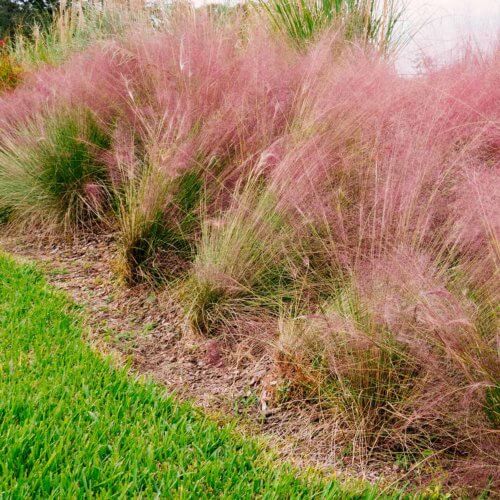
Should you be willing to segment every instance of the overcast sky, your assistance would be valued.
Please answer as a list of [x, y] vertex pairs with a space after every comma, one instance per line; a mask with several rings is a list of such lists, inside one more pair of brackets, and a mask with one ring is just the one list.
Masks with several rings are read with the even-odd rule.
[[406, 16], [407, 18], [406, 25], [410, 30], [419, 28], [412, 41], [403, 51], [398, 60], [398, 67], [402, 73], [411, 73], [415, 71], [415, 66], [421, 56], [425, 55], [442, 60], [447, 60], [457, 53], [457, 47], [468, 41], [482, 47], [492, 46], [500, 33], [500, 0], [406, 0], [407, 8]]

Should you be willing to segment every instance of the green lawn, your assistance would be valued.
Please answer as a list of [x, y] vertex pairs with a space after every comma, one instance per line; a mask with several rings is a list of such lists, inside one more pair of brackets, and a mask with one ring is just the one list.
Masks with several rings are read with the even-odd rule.
[[111, 362], [95, 353], [82, 341], [79, 314], [62, 293], [52, 290], [34, 266], [18, 264], [0, 253], [0, 498], [152, 497], [197, 498], [370, 498], [375, 496], [374, 491], [358, 495], [347, 493], [335, 482], [326, 483], [313, 476], [298, 477], [291, 468], [278, 463], [255, 442], [238, 436], [230, 426], [220, 426], [192, 407], [165, 396], [161, 386], [137, 380], [124, 370], [112, 366]]

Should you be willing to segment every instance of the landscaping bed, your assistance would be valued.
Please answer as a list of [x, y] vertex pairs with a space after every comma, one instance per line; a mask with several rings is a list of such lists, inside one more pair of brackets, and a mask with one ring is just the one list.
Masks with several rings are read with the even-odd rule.
[[231, 424], [218, 423], [190, 405], [182, 403], [167, 395], [162, 387], [136, 376], [82, 342], [82, 320], [88, 314], [70, 303], [64, 294], [49, 287], [34, 265], [16, 263], [4, 254], [0, 254], [0, 455], [0, 494], [8, 498], [57, 497], [84, 497], [121, 498], [126, 497], [237, 498], [374, 498], [375, 492], [362, 487], [345, 489], [336, 482], [323, 480], [317, 475], [299, 475], [289, 466], [281, 465], [255, 439], [243, 437]]

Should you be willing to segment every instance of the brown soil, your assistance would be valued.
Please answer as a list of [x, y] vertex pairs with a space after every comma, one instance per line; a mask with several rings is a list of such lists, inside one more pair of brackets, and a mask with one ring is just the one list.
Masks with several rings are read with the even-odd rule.
[[39, 237], [13, 236], [0, 238], [0, 247], [20, 258], [34, 260], [41, 264], [51, 284], [66, 291], [78, 303], [85, 307], [89, 341], [101, 351], [109, 353], [122, 360], [129, 360], [138, 372], [150, 375], [182, 399], [188, 399], [218, 418], [239, 417], [245, 432], [257, 433], [265, 438], [281, 457], [300, 466], [313, 466], [339, 477], [364, 479], [388, 485], [409, 479], [404, 473], [391, 465], [376, 463], [369, 467], [355, 463], [348, 453], [343, 454], [343, 445], [333, 438], [339, 434], [332, 419], [322, 413], [318, 407], [305, 401], [289, 401], [279, 404], [271, 397], [279, 382], [273, 375], [273, 348], [256, 339], [255, 330], [251, 336], [243, 334], [226, 342], [194, 335], [184, 323], [182, 311], [168, 290], [156, 290], [147, 284], [126, 288], [115, 281], [113, 273], [114, 238], [111, 234], [54, 242]]

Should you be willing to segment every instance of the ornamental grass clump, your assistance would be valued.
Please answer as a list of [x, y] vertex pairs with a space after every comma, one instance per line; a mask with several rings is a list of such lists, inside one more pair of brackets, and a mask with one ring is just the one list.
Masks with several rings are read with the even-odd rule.
[[67, 228], [85, 225], [102, 216], [109, 203], [109, 181], [106, 169], [101, 157], [109, 146], [109, 136], [90, 111], [65, 110], [57, 115], [37, 119], [11, 134], [4, 134], [0, 148], [0, 207], [9, 213], [9, 219], [24, 223], [45, 223], [51, 227], [61, 225]]
[[193, 171], [176, 178], [169, 178], [152, 163], [141, 165], [139, 173], [126, 179], [115, 191], [117, 203], [117, 217], [119, 225], [118, 256], [114, 269], [122, 279], [129, 283], [133, 283], [144, 280], [151, 280], [159, 282], [176, 277], [193, 258], [194, 237], [199, 228], [198, 211], [202, 196], [203, 185], [199, 175]]
[[307, 43], [315, 40], [326, 30], [330, 28], [342, 29], [344, 38], [348, 41], [368, 43], [383, 51], [392, 50], [401, 36], [396, 29], [404, 10], [401, 2], [394, 0], [325, 0], [321, 1], [313, 0], [260, 0], [259, 5], [261, 9], [269, 18], [273, 27], [285, 35], [295, 44], [300, 47]]
[[477, 469], [484, 476], [493, 473], [495, 466], [491, 456], [495, 432], [491, 424], [492, 400], [499, 374], [497, 354], [493, 343], [496, 333], [484, 334], [482, 314], [470, 298], [455, 293], [453, 279], [435, 265], [427, 256], [400, 249], [361, 267], [356, 275], [338, 277], [331, 287], [331, 296], [313, 310], [285, 314], [280, 320], [277, 363], [285, 380], [303, 397], [311, 399], [329, 411], [339, 426], [338, 444], [352, 445], [352, 459], [367, 461], [405, 456], [409, 468], [417, 467], [419, 462], [433, 461], [436, 457], [464, 463], [468, 454], [473, 454]]
[[235, 322], [251, 313], [255, 315], [276, 311], [280, 303], [291, 299], [295, 288], [290, 270], [293, 269], [295, 259], [292, 232], [285, 213], [280, 212], [275, 196], [267, 189], [259, 177], [252, 177], [237, 188], [227, 210], [203, 220], [201, 234], [191, 272], [187, 282], [182, 285], [180, 294], [190, 325], [199, 332], [212, 335], [217, 333], [217, 329], [227, 323]]
[[498, 477], [497, 432], [492, 415], [499, 378], [498, 345], [498, 222], [498, 112], [491, 99], [498, 98], [498, 89], [490, 72], [499, 59], [483, 61], [468, 57], [458, 64], [460, 71], [444, 70], [413, 81], [403, 81], [376, 60], [352, 59], [347, 55], [335, 68], [315, 67], [330, 85], [309, 87], [302, 94], [302, 115], [270, 175], [283, 186], [283, 200], [301, 222], [311, 226], [309, 247], [302, 244], [303, 258], [312, 266], [308, 273], [309, 287], [317, 292], [315, 300], [297, 304], [280, 320], [277, 357], [284, 384], [328, 409], [340, 428], [337, 442], [354, 443], [353, 461], [403, 456], [410, 471], [438, 458], [458, 475], [468, 468], [474, 471], [475, 481], [484, 484]]
[[[180, 269], [192, 258], [193, 238], [200, 233], [200, 199], [203, 192], [206, 219], [227, 206], [239, 177], [247, 174], [257, 162], [262, 149], [275, 140], [287, 125], [287, 117], [292, 108], [293, 86], [297, 76], [293, 62], [296, 57], [284, 43], [273, 44], [268, 34], [257, 28], [244, 41], [236, 28], [239, 24], [218, 25], [201, 14], [189, 22], [184, 18], [173, 20], [170, 31], [159, 33], [137, 32], [137, 36], [123, 42], [130, 64], [134, 69], [129, 82], [121, 121], [130, 123], [128, 133], [118, 130], [109, 159], [109, 170], [117, 172], [116, 178], [124, 177], [120, 172], [128, 172], [117, 190], [123, 194], [118, 213], [120, 232], [120, 261], [116, 268], [129, 281], [148, 274], [167, 275], [174, 269]], [[167, 254], [173, 259], [169, 264]]]

